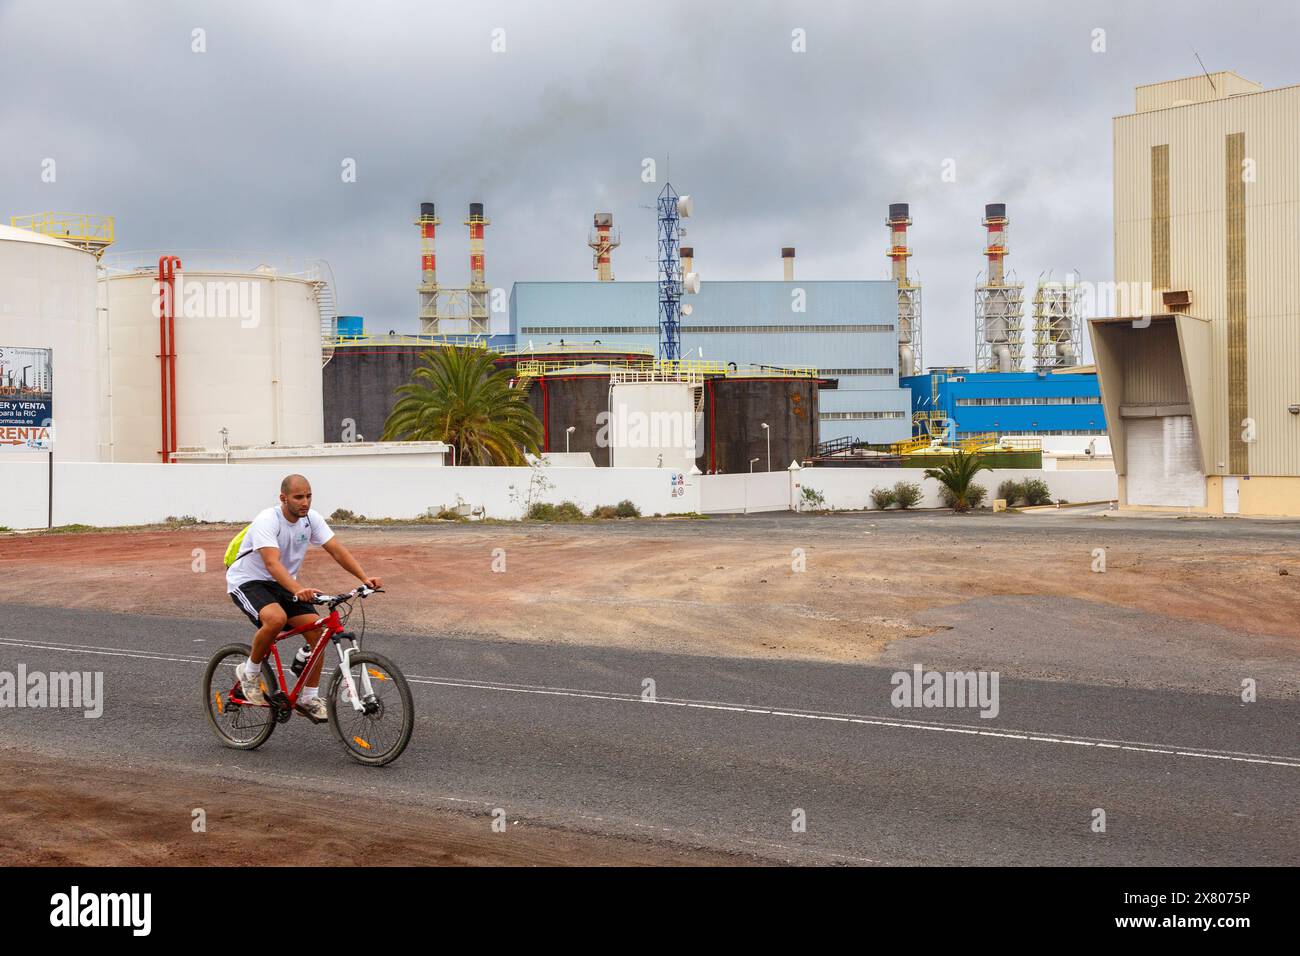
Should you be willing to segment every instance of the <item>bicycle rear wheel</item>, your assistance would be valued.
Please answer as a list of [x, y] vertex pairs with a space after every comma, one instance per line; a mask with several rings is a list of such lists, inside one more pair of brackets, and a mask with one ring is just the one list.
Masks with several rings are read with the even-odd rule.
[[[264, 743], [272, 735], [276, 724], [271, 707], [237, 703], [230, 694], [238, 685], [235, 667], [244, 663], [251, 654], [251, 645], [234, 643], [220, 648], [208, 663], [203, 678], [204, 708], [211, 728], [225, 746], [243, 750], [252, 750]], [[278, 685], [268, 663], [264, 660], [262, 668], [262, 681], [264, 693], [268, 693]]]
[[[396, 665], [384, 656], [369, 651], [353, 654], [349, 662], [352, 678], [362, 698], [364, 710], [356, 710], [349, 696], [341, 665], [335, 672], [327, 689], [328, 718], [331, 729], [353, 758], [367, 765], [380, 766], [395, 760], [407, 746], [413, 731], [414, 715], [412, 695], [406, 680]], [[367, 695], [366, 682], [371, 690]]]

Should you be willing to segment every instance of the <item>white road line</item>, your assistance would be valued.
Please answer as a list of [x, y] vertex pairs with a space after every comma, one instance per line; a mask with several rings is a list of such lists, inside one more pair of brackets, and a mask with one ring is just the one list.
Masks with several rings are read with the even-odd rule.
[[[646, 705], [668, 706], [889, 728], [1019, 740], [1030, 742], [1118, 749], [1132, 752], [1220, 760], [1243, 763], [1300, 768], [1300, 758], [1266, 754], [1254, 754], [1203, 748], [1171, 750], [1146, 742], [1123, 742], [1065, 734], [1045, 735], [1028, 732], [1003, 732], [898, 718], [891, 720], [877, 717], [758, 707], [718, 702], [705, 702], [664, 698], [648, 701], [638, 695], [486, 681], [407, 675], [409, 683], [466, 689]], [[160, 656], [127, 649], [89, 649], [90, 645], [71, 645], [0, 640], [0, 645], [36, 649], [181, 663], [206, 664], [208, 658]]]

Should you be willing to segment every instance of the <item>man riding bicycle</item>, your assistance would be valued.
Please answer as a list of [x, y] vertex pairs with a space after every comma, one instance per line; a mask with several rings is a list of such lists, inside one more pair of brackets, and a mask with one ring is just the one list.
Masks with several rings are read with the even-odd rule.
[[[371, 588], [381, 588], [381, 579], [367, 575], [358, 562], [337, 539], [320, 514], [311, 509], [312, 490], [304, 476], [295, 474], [285, 477], [280, 486], [280, 506], [264, 509], [249, 525], [238, 554], [229, 567], [226, 578], [232, 600], [258, 628], [248, 661], [236, 669], [244, 699], [253, 704], [268, 703], [259, 684], [261, 668], [275, 637], [285, 629], [304, 626], [319, 618], [310, 600], [322, 592], [299, 584], [296, 578], [310, 544], [320, 545], [340, 566]], [[318, 724], [328, 717], [326, 702], [317, 693], [324, 658], [322, 653], [312, 667], [295, 708]], [[319, 628], [302, 635], [313, 644], [319, 637]]]

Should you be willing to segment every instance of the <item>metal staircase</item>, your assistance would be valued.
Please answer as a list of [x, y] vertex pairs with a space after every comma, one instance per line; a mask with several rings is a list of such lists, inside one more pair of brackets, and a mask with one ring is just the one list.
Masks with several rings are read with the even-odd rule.
[[313, 265], [313, 278], [311, 283], [320, 319], [320, 327], [322, 343], [322, 368], [333, 357], [337, 335], [337, 324], [338, 312], [335, 298], [332, 271], [325, 260], [317, 260]]

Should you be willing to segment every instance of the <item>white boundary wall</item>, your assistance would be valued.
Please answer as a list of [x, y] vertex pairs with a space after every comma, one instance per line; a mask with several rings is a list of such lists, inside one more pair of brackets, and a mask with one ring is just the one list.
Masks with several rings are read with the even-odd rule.
[[[871, 509], [870, 494], [874, 488], [889, 488], [901, 480], [921, 485], [923, 498], [917, 507], [942, 507], [938, 481], [924, 477], [924, 469], [914, 468], [877, 469], [873, 468], [806, 468], [794, 474], [796, 483], [820, 492], [826, 498], [824, 507], [843, 510]], [[1062, 499], [1073, 503], [1117, 500], [1117, 475], [1109, 470], [1046, 471], [1033, 469], [1000, 469], [979, 472], [973, 482], [987, 488], [988, 494], [985, 504], [990, 505], [1001, 482], [1011, 479], [1039, 478], [1046, 482], [1054, 500]], [[800, 501], [801, 489], [795, 489], [793, 500]]]
[[[645, 515], [694, 512], [719, 514], [781, 511], [796, 508], [804, 485], [823, 494], [826, 508], [847, 510], [870, 509], [870, 491], [906, 480], [919, 483], [924, 491], [920, 507], [940, 507], [938, 484], [919, 469], [809, 468], [800, 471], [706, 476], [659, 468], [492, 468], [336, 464], [322, 469], [306, 469], [314, 487], [316, 509], [327, 515], [341, 507], [372, 518], [414, 518], [430, 508], [455, 507], [458, 497], [490, 518], [522, 518], [531, 481], [539, 481], [531, 500], [549, 502], [573, 501], [585, 511], [629, 498]], [[169, 516], [189, 515], [208, 521], [244, 521], [275, 502], [286, 465], [234, 464], [184, 465], [64, 462], [55, 464], [54, 523], [108, 527], [159, 522]], [[47, 474], [45, 461], [0, 462], [0, 526], [20, 529], [46, 527]], [[989, 489], [990, 500], [1001, 480], [1037, 477], [1047, 482], [1053, 497], [1073, 502], [1115, 500], [1118, 480], [1112, 471], [1000, 470], [980, 473], [975, 480]]]
[[[490, 518], [522, 518], [531, 480], [540, 475], [548, 486], [535, 489], [532, 500], [547, 502], [573, 501], [586, 511], [630, 498], [645, 515], [699, 511], [699, 477], [667, 469], [437, 467], [334, 465], [321, 469], [300, 468], [312, 482], [315, 508], [326, 516], [341, 507], [372, 518], [413, 518], [432, 508], [456, 506], [458, 497]], [[280, 480], [291, 470], [287, 465], [202, 464], [55, 463], [54, 525], [79, 524], [107, 527], [159, 522], [169, 516], [190, 515], [206, 521], [248, 521], [261, 509], [277, 503]], [[45, 462], [0, 463], [0, 526], [19, 529], [47, 526], [47, 467]]]

